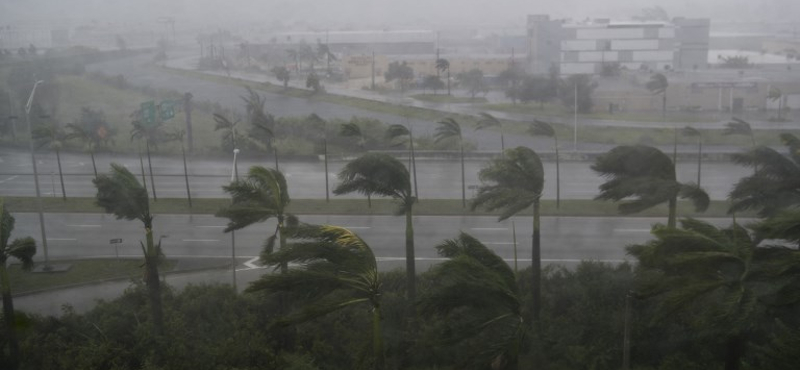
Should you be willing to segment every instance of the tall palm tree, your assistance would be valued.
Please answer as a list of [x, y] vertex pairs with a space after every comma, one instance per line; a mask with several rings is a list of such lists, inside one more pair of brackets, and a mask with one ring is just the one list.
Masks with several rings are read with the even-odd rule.
[[703, 142], [702, 133], [698, 130], [690, 126], [687, 126], [682, 129], [682, 135], [688, 137], [697, 137], [698, 143], [698, 152], [697, 157], [698, 155], [697, 172], [697, 181], [696, 183], [699, 187], [701, 184], [701, 177], [702, 155], [702, 148]]
[[176, 141], [180, 142], [182, 154], [183, 165], [185, 182], [189, 207], [192, 208], [192, 201], [189, 182], [187, 161], [186, 160], [186, 153], [183, 140], [186, 133], [186, 130], [180, 130], [176, 129], [169, 134], [168, 141]]
[[783, 121], [783, 92], [778, 88], [773, 86], [769, 89], [767, 98], [772, 101], [778, 101], [778, 113], [777, 117], [778, 121]]
[[63, 201], [66, 201], [67, 197], [66, 195], [62, 169], [60, 158], [60, 150], [64, 147], [65, 141], [69, 139], [68, 136], [62, 128], [55, 124], [50, 123], [36, 127], [33, 131], [33, 139], [39, 142], [38, 143], [39, 147], [47, 146], [49, 149], [54, 151], [56, 155]]
[[407, 293], [409, 301], [415, 300], [416, 296], [415, 252], [414, 248], [413, 213], [413, 205], [416, 199], [412, 194], [408, 169], [398, 160], [388, 154], [380, 153], [367, 153], [346, 164], [338, 175], [340, 183], [333, 191], [335, 195], [339, 195], [357, 192], [366, 195], [376, 195], [390, 197], [397, 201], [399, 206], [396, 214], [404, 214], [406, 219], [405, 241], [406, 253]]
[[560, 168], [559, 149], [558, 138], [555, 130], [551, 124], [540, 120], [534, 120], [528, 131], [531, 135], [538, 136], [554, 137], [555, 142], [554, 144], [556, 160], [556, 181], [557, 209], [560, 209]]
[[5, 323], [6, 335], [9, 351], [9, 363], [10, 369], [14, 370], [19, 367], [19, 345], [16, 333], [16, 323], [10, 281], [7, 268], [8, 259], [12, 257], [20, 261], [24, 270], [30, 270], [33, 265], [33, 257], [36, 252], [36, 247], [35, 240], [30, 237], [18, 238], [9, 243], [10, 236], [15, 224], [15, 219], [5, 207], [3, 199], [0, 197], [0, 283], [2, 287], [3, 315], [3, 322]]
[[[636, 213], [663, 203], [668, 203], [668, 227], [675, 228], [676, 224], [677, 202], [678, 197], [691, 200], [696, 210], [701, 212], [706, 210], [710, 202], [708, 194], [694, 183], [681, 183], [677, 181], [675, 173], [675, 165], [669, 157], [658, 149], [649, 146], [637, 145], [635, 146], [617, 146], [599, 157], [591, 168], [596, 172], [609, 180], [599, 186], [600, 194], [595, 199], [621, 202], [618, 207], [620, 213], [627, 214]], [[630, 197], [635, 199], [622, 202]]]
[[238, 148], [238, 142], [239, 136], [237, 127], [240, 121], [236, 120], [232, 121], [221, 114], [215, 113], [214, 112], [213, 117], [216, 123], [213, 131], [222, 131], [222, 140], [224, 148], [226, 151]]
[[[155, 123], [150, 124], [137, 120], [131, 122], [132, 126], [130, 138], [131, 141], [136, 140], [145, 141], [146, 153], [148, 160], [148, 165], [150, 176], [151, 188], [153, 195], [154, 201], [157, 201], [157, 193], [154, 182], [154, 174], [152, 169], [151, 150], [151, 144], [155, 150], [158, 150], [158, 144], [169, 136], [163, 129], [163, 122], [157, 119]], [[140, 154], [141, 156], [141, 149], [139, 149]]]
[[464, 154], [463, 139], [461, 125], [454, 119], [449, 117], [438, 121], [439, 126], [437, 126], [434, 137], [436, 144], [447, 139], [457, 139], [460, 149], [461, 171], [462, 193], [462, 207], [466, 207], [466, 196]]
[[[225, 233], [245, 228], [255, 223], [264, 222], [274, 217], [277, 221], [275, 231], [266, 239], [262, 256], [264, 258], [273, 252], [276, 238], [282, 251], [286, 246], [286, 227], [296, 223], [296, 217], [286, 212], [290, 201], [286, 179], [280, 171], [259, 166], [254, 166], [249, 169], [247, 176], [241, 180], [237, 179], [228, 185], [223, 186], [223, 190], [231, 196], [232, 200], [231, 204], [217, 212], [216, 217], [224, 217], [229, 219], [228, 226], [224, 229]], [[284, 272], [287, 266], [282, 266]]]
[[432, 288], [420, 298], [420, 307], [423, 314], [434, 319], [441, 318], [443, 322], [462, 323], [448, 332], [447, 342], [459, 342], [472, 338], [477, 339], [479, 343], [489, 344], [465, 352], [473, 354], [461, 360], [461, 367], [467, 367], [467, 362], [476, 362], [476, 368], [493, 368], [514, 369], [519, 367], [518, 361], [527, 329], [522, 313], [521, 296], [515, 275], [506, 262], [471, 235], [462, 232], [456, 239], [449, 239], [436, 246], [439, 255], [448, 259], [431, 269]]
[[353, 122], [347, 122], [340, 125], [339, 135], [345, 137], [351, 137], [356, 139], [358, 147], [363, 151], [365, 148], [366, 142], [367, 140], [361, 128], [357, 123]]
[[662, 117], [666, 117], [666, 92], [669, 85], [668, 79], [663, 73], [657, 73], [652, 75], [650, 79], [645, 86], [652, 94], [660, 94], [662, 97]]
[[247, 87], [248, 95], [242, 98], [244, 101], [248, 119], [251, 126], [249, 133], [249, 137], [254, 139], [264, 145], [267, 152], [273, 151], [275, 163], [275, 168], [279, 169], [277, 148], [274, 146], [275, 136], [274, 130], [276, 123], [274, 117], [265, 110], [265, 99], [249, 87]]
[[732, 204], [729, 212], [737, 212], [750, 209], [757, 210], [760, 216], [765, 217], [771, 216], [783, 209], [794, 207], [800, 204], [800, 140], [792, 134], [784, 133], [780, 137], [789, 150], [788, 156], [782, 154], [771, 148], [762, 146], [754, 148], [747, 152], [734, 154], [733, 159], [735, 163], [756, 168], [754, 174], [740, 179], [729, 194]]
[[723, 131], [723, 135], [738, 135], [749, 136], [751, 140], [751, 145], [754, 149], [756, 146], [754, 135], [750, 124], [743, 120], [732, 116], [732, 121], [726, 124], [726, 129]]
[[450, 62], [446, 59], [442, 58], [438, 58], [436, 61], [436, 70], [442, 72], [447, 71], [447, 85], [448, 95], [451, 95], [450, 82], [451, 78], [450, 77]]
[[108, 145], [109, 141], [112, 141], [111, 137], [114, 133], [109, 126], [102, 111], [92, 109], [84, 106], [81, 110], [81, 121], [78, 123], [69, 123], [65, 126], [69, 131], [65, 137], [69, 140], [76, 139], [82, 143], [84, 147], [89, 153], [92, 161], [94, 177], [97, 178], [97, 171], [95, 157], [95, 153], [100, 146]]
[[104, 209], [106, 213], [112, 213], [117, 219], [136, 220], [142, 222], [145, 231], [146, 243], [142, 245], [145, 261], [145, 283], [147, 287], [155, 333], [159, 335], [163, 334], [163, 313], [158, 266], [159, 259], [162, 255], [161, 242], [155, 243], [153, 235], [153, 216], [150, 211], [147, 189], [137, 181], [136, 177], [124, 167], [118, 164], [112, 163], [110, 175], [102, 174], [92, 181], [97, 189], [96, 204]]
[[307, 121], [315, 125], [319, 126], [322, 133], [323, 147], [324, 170], [325, 172], [325, 188], [326, 202], [328, 202], [330, 197], [329, 184], [328, 157], [327, 130], [327, 121], [326, 121], [316, 114], [312, 112], [312, 114], [308, 116]]
[[[480, 130], [491, 127], [498, 127], [502, 126], [501, 121], [492, 115], [488, 113], [484, 112], [479, 112], [479, 119], [475, 128], [475, 130]], [[501, 142], [501, 155], [505, 153], [504, 136], [501, 130], [500, 136]]]
[[759, 328], [758, 324], [767, 315], [769, 302], [776, 302], [776, 294], [786, 282], [786, 278], [799, 273], [797, 266], [800, 261], [800, 252], [783, 247], [771, 246], [759, 246], [745, 229], [737, 224], [721, 229], [702, 221], [691, 219], [681, 220], [681, 228], [654, 227], [653, 232], [656, 239], [646, 244], [627, 247], [627, 252], [638, 259], [637, 292], [640, 297], [655, 299], [656, 303], [655, 320], [673, 319], [675, 313], [683, 313], [688, 319], [688, 325], [700, 325], [698, 335], [714, 339], [721, 338], [724, 349], [724, 369], [729, 370], [738, 370], [749, 341]]
[[386, 135], [390, 140], [405, 136], [408, 137], [409, 159], [409, 166], [412, 170], [414, 190], [414, 195], [419, 201], [417, 181], [416, 165], [415, 152], [412, 129], [410, 125], [407, 127], [400, 124], [392, 124], [387, 128]]
[[320, 42], [317, 45], [317, 52], [318, 58], [325, 58], [326, 62], [326, 69], [329, 76], [331, 75], [331, 71], [330, 64], [331, 60], [336, 61], [337, 57], [331, 51], [328, 44], [324, 44]]
[[249, 286], [247, 292], [263, 292], [269, 294], [303, 294], [305, 300], [313, 302], [280, 318], [272, 325], [283, 326], [306, 322], [351, 306], [368, 304], [372, 320], [373, 356], [373, 369], [384, 369], [383, 334], [382, 330], [381, 281], [377, 268], [375, 255], [367, 243], [356, 234], [345, 228], [334, 226], [318, 226], [306, 225], [298, 227], [292, 236], [296, 241], [276, 253], [265, 256], [263, 260], [268, 265], [285, 266], [291, 263], [301, 264], [302, 268], [293, 268], [282, 274], [266, 274]]
[[517, 147], [506, 151], [505, 156], [498, 158], [493, 158], [488, 166], [480, 170], [479, 177], [482, 183], [471, 205], [472, 210], [482, 207], [490, 211], [502, 210], [498, 220], [502, 221], [528, 208], [532, 208], [533, 228], [531, 251], [532, 255], [532, 293], [533, 297], [532, 322], [538, 325], [541, 306], [541, 257], [540, 234], [540, 201], [542, 194], [544, 182], [544, 171], [540, 157], [531, 149], [524, 147]]

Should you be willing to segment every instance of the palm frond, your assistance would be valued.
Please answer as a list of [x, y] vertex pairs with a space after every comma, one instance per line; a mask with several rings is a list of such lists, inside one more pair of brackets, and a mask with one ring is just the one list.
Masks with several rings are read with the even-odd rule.
[[701, 132], [698, 130], [690, 126], [685, 126], [681, 131], [682, 135], [688, 137], [697, 137], [701, 136]]
[[732, 116], [732, 121], [728, 122], [724, 131], [723, 130], [723, 135], [739, 135], [752, 136], [752, 132], [751, 125], [747, 122], [741, 119]]
[[387, 128], [386, 135], [387, 138], [392, 139], [403, 136], [407, 136], [411, 135], [410, 131], [406, 126], [399, 124], [392, 124]]
[[772, 239], [777, 239], [790, 241], [800, 246], [800, 209], [792, 209], [783, 211], [768, 219], [762, 220], [750, 226], [755, 232], [757, 240]]
[[434, 136], [434, 141], [437, 143], [447, 139], [454, 138], [462, 139], [462, 133], [460, 124], [453, 118], [448, 117], [436, 122], [439, 124], [436, 129]]
[[488, 210], [503, 209], [499, 219], [505, 219], [532, 205], [541, 197], [544, 181], [544, 170], [539, 156], [531, 149], [524, 147], [517, 147], [506, 151], [503, 157], [493, 158], [488, 166], [480, 170], [479, 177], [483, 184], [478, 189], [477, 195], [471, 204], [472, 210], [482, 207]]
[[350, 162], [342, 169], [338, 175], [340, 183], [333, 191], [334, 194], [339, 195], [356, 192], [366, 195], [376, 195], [392, 197], [404, 201], [411, 198], [410, 174], [404, 164], [393, 157], [383, 153], [367, 153]]
[[555, 130], [552, 125], [546, 122], [538, 120], [534, 120], [534, 122], [529, 126], [528, 133], [535, 136], [539, 136], [554, 137], [556, 134]]
[[109, 175], [103, 174], [92, 180], [97, 189], [96, 204], [102, 208], [108, 213], [112, 213], [119, 219], [131, 220], [138, 219], [146, 223], [152, 219], [149, 208], [149, 198], [146, 190], [138, 181], [136, 177], [127, 168], [115, 163], [111, 164], [112, 169]]
[[348, 122], [346, 123], [342, 123], [339, 131], [339, 135], [347, 137], [363, 137], [362, 131], [359, 125], [353, 122]]
[[479, 112], [479, 119], [475, 128], [476, 130], [480, 130], [491, 127], [498, 127], [502, 125], [501, 121], [492, 115], [486, 112]]
[[685, 199], [689, 199], [693, 203], [695, 210], [699, 212], [703, 212], [707, 209], [710, 204], [710, 200], [709, 196], [705, 190], [693, 183], [686, 184], [680, 184], [680, 190], [678, 194], [681, 198]]
[[36, 241], [31, 237], [25, 237], [23, 238], [19, 238], [12, 241], [8, 248], [8, 254], [21, 262], [23, 270], [30, 270], [33, 265], [33, 257], [36, 252]]

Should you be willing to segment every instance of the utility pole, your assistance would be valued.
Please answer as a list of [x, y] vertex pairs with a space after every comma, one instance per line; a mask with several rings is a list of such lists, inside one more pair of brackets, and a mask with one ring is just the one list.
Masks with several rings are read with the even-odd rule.
[[186, 124], [186, 128], [188, 149], [191, 154], [193, 151], [193, 146], [192, 123], [192, 116], [191, 118], [192, 105], [191, 100], [194, 96], [188, 92], [184, 94], [184, 109]]
[[574, 101], [573, 132], [573, 150], [576, 154], [577, 152], [577, 120], [578, 102], [577, 95], [578, 97], [577, 90], [577, 82], [576, 80], [574, 87]]
[[372, 54], [371, 73], [371, 90], [375, 91], [375, 53], [373, 49]]
[[43, 208], [41, 200], [41, 196], [38, 178], [37, 163], [35, 155], [30, 117], [30, 113], [35, 95], [36, 89], [43, 81], [38, 79], [34, 84], [25, 108], [26, 118], [28, 128], [29, 140], [29, 145], [32, 162], [38, 213], [40, 224], [41, 235], [45, 261], [44, 270], [48, 271], [52, 268], [49, 264], [48, 245], [47, 246], [46, 229], [43, 214]]

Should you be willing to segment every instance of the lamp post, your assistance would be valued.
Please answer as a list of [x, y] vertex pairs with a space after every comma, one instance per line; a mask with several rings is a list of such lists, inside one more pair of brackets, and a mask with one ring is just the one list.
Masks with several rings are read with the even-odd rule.
[[[236, 268], [237, 264], [236, 262], [235, 243], [235, 230], [231, 230], [231, 241], [232, 263], [232, 282], [233, 288], [236, 293], [237, 290]], [[234, 157], [233, 160], [233, 165], [231, 177], [231, 182], [238, 179], [238, 164], [237, 160], [239, 151], [238, 147], [233, 150]]]
[[38, 177], [37, 163], [35, 155], [32, 132], [30, 117], [30, 112], [37, 87], [45, 81], [37, 80], [35, 83], [25, 106], [26, 120], [28, 128], [29, 140], [29, 145], [32, 161], [36, 195], [38, 212], [45, 263], [44, 267], [45, 271], [50, 269], [49, 262], [48, 248], [47, 244], [46, 231], [43, 214], [43, 209], [39, 184]]

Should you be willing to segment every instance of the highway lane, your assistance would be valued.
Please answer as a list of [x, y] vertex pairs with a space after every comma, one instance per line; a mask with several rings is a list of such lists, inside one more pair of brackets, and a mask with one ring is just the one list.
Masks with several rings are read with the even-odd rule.
[[[420, 160], [417, 164], [418, 185], [421, 198], [446, 198], [457, 199], [461, 197], [460, 167], [458, 161], [442, 160]], [[189, 160], [190, 188], [193, 197], [202, 198], [225, 197], [221, 187], [230, 181], [233, 162], [219, 159], [194, 158]], [[22, 151], [0, 150], [0, 196], [35, 196], [30, 156]], [[325, 198], [324, 163], [320, 161], [310, 162], [293, 161], [280, 164], [290, 186], [290, 193], [293, 198]], [[564, 161], [561, 165], [561, 199], [591, 199], [596, 195], [603, 180], [590, 169], [591, 162]], [[741, 178], [750, 174], [752, 170], [729, 162], [706, 162], [703, 167], [702, 185], [714, 200], [726, 199], [733, 185]], [[97, 192], [91, 182], [93, 176], [92, 165], [87, 155], [80, 153], [63, 153], [62, 160], [67, 196], [93, 197]], [[154, 156], [152, 163], [158, 197], [186, 198], [186, 187], [183, 175], [183, 166], [180, 157]], [[50, 155], [38, 155], [37, 159], [40, 176], [40, 188], [44, 196], [60, 196], [61, 192], [55, 157]], [[122, 164], [140, 177], [141, 169], [138, 157], [117, 154], [97, 156], [98, 172], [108, 172], [111, 162]], [[487, 164], [487, 160], [467, 160], [466, 165], [466, 180], [469, 198], [474, 192], [474, 186], [479, 185], [478, 171]], [[545, 186], [543, 195], [544, 199], [556, 199], [556, 167], [554, 162], [545, 162]], [[697, 170], [695, 161], [679, 161], [677, 174], [680, 181], [696, 181]], [[346, 163], [346, 158], [339, 157], [330, 161], [328, 171], [332, 189], [336, 183], [336, 174]], [[259, 162], [251, 158], [245, 158], [238, 162], [239, 174], [243, 175], [251, 165], [272, 166], [271, 157]], [[343, 198], [362, 198], [354, 194]]]

